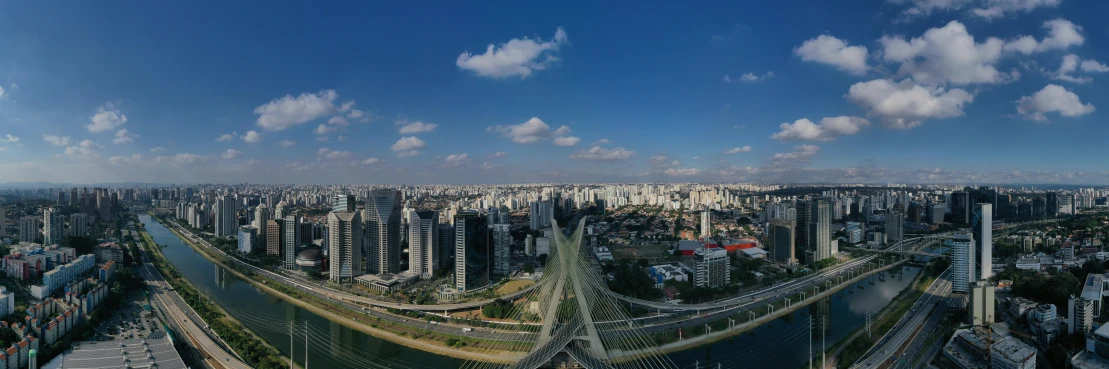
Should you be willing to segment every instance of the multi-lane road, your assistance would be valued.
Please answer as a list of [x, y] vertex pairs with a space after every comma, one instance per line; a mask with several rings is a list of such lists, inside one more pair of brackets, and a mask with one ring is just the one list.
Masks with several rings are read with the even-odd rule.
[[940, 315], [944, 298], [951, 293], [950, 268], [937, 278], [906, 314], [869, 350], [851, 367], [871, 369], [900, 366], [900, 360], [909, 356], [904, 354], [910, 349], [919, 349], [920, 342], [915, 341], [916, 337], [926, 334], [937, 328], [941, 320]]

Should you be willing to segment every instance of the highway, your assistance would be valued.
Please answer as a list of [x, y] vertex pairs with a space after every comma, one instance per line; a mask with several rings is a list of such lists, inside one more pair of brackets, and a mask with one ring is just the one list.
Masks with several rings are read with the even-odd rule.
[[[940, 321], [937, 311], [942, 310], [943, 299], [951, 293], [950, 271], [949, 267], [931, 285], [912, 307], [885, 335], [860, 358], [851, 368], [889, 368], [895, 363], [891, 363], [891, 358], [905, 357], [906, 349], [920, 333], [927, 333], [937, 328]], [[916, 345], [920, 345], [919, 341]]]
[[[177, 327], [184, 328], [183, 333], [187, 334], [193, 341], [199, 344], [201, 350], [218, 363], [214, 366], [235, 369], [250, 369], [251, 367], [242, 361], [214, 332], [207, 328], [207, 323], [202, 328], [200, 324], [204, 321], [191, 310], [180, 296], [170, 286], [152, 264], [144, 249], [139, 247], [141, 256], [142, 266], [139, 270], [147, 284], [152, 296], [174, 320]], [[132, 224], [131, 228], [132, 234], [137, 234]]]

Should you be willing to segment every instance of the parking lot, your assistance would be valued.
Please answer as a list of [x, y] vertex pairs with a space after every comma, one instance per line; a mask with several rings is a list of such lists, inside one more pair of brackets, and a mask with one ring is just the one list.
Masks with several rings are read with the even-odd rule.
[[97, 328], [95, 339], [101, 341], [123, 339], [138, 339], [146, 337], [151, 333], [162, 330], [162, 324], [153, 312], [143, 308], [147, 303], [144, 292], [138, 291], [128, 295], [127, 300], [112, 316]]

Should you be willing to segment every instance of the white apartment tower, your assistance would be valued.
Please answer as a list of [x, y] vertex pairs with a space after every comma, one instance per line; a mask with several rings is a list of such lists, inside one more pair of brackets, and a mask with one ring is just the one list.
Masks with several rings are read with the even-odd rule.
[[409, 256], [409, 271], [425, 279], [429, 279], [433, 277], [436, 270], [441, 268], [438, 258], [439, 251], [439, 234], [438, 213], [434, 211], [414, 211], [409, 213], [409, 230], [408, 234]]
[[965, 293], [969, 292], [970, 285], [975, 279], [975, 242], [973, 238], [970, 234], [959, 234], [954, 236], [952, 243], [952, 265], [951, 267], [952, 291], [958, 293]]
[[711, 213], [708, 207], [704, 206], [701, 215], [700, 234], [701, 238], [706, 238], [711, 236]]
[[216, 237], [225, 237], [237, 235], [238, 227], [238, 219], [236, 211], [236, 200], [231, 194], [217, 197], [215, 205], [215, 221], [214, 228]]
[[355, 278], [363, 274], [362, 255], [362, 222], [360, 214], [356, 212], [343, 211], [329, 213], [328, 218], [329, 253], [329, 279], [334, 282], [342, 284], [351, 284]]
[[698, 287], [718, 287], [726, 285], [730, 283], [729, 262], [727, 251], [721, 248], [706, 248], [702, 247], [694, 251], [695, 269], [695, 285]]
[[43, 240], [44, 245], [61, 244], [64, 233], [64, 222], [62, 217], [51, 208], [48, 208], [44, 210], [43, 222], [44, 226], [43, 231]]
[[299, 244], [300, 238], [300, 218], [297, 214], [293, 213], [285, 217], [281, 228], [284, 233], [282, 251], [283, 263], [284, 268], [288, 270], [296, 269], [295, 259]]
[[253, 225], [257, 230], [257, 240], [267, 240], [267, 226], [268, 222], [271, 218], [270, 217], [269, 209], [265, 203], [260, 203], [255, 209], [255, 217]]

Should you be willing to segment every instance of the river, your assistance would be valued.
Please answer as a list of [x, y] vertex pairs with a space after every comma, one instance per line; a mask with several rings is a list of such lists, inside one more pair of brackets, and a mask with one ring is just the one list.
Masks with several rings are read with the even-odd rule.
[[[463, 365], [464, 361], [417, 350], [374, 337], [331, 321], [259, 289], [209, 261], [166, 228], [146, 215], [140, 215], [140, 219], [156, 243], [169, 246], [162, 249], [163, 254], [189, 281], [246, 326], [287, 356], [292, 352], [293, 359], [302, 367], [305, 359], [306, 323], [308, 366], [319, 368], [457, 368]], [[810, 316], [816, 316], [815, 351], [820, 352], [820, 317], [824, 316], [828, 327], [826, 341], [828, 347], [865, 324], [865, 314], [877, 312], [908, 285], [920, 269], [912, 267], [898, 268], [886, 281], [875, 281], [874, 285], [864, 282], [845, 289], [833, 296], [731, 339], [671, 354], [670, 358], [681, 367], [715, 368], [719, 363], [722, 368], [743, 367], [749, 369], [797, 368], [808, 361], [808, 321]], [[291, 344], [289, 322], [295, 322]]]

